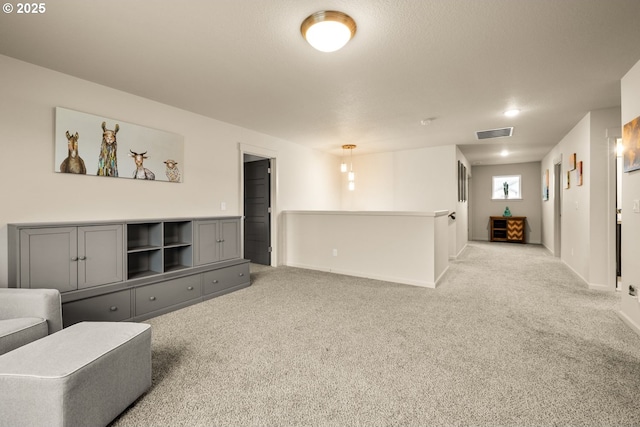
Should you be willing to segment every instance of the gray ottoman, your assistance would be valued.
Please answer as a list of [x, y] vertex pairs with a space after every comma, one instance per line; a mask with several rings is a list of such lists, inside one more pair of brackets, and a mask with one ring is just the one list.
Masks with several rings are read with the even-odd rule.
[[105, 426], [132, 403], [151, 386], [151, 328], [148, 324], [117, 322], [81, 322], [0, 356], [0, 426]]

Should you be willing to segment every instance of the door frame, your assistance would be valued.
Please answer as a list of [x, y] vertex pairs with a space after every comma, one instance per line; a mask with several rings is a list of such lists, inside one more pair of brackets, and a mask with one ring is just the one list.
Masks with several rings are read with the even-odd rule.
[[616, 209], [617, 205], [617, 169], [617, 140], [622, 138], [622, 127], [614, 127], [612, 128], [607, 128], [605, 134], [607, 141], [609, 158], [607, 164], [608, 168], [607, 179], [608, 179], [607, 188], [608, 195], [607, 200], [607, 213], [606, 217], [608, 257], [607, 264], [607, 281], [606, 286], [608, 291], [616, 291], [618, 283], [616, 255], [617, 217]]
[[562, 155], [561, 153], [559, 160], [554, 160], [554, 182], [553, 186], [554, 206], [554, 256], [558, 258], [562, 259], [562, 202], [563, 196], [562, 192], [564, 187], [563, 182], [564, 179], [562, 169]]
[[239, 181], [240, 185], [239, 200], [240, 212], [242, 212], [241, 243], [241, 252], [244, 257], [244, 154], [259, 156], [270, 160], [271, 173], [270, 176], [270, 191], [271, 211], [269, 215], [270, 229], [271, 230], [270, 237], [272, 251], [271, 254], [271, 266], [279, 266], [278, 227], [277, 215], [278, 211], [277, 206], [277, 193], [278, 181], [277, 164], [278, 152], [265, 148], [242, 143], [238, 143], [239, 155]]

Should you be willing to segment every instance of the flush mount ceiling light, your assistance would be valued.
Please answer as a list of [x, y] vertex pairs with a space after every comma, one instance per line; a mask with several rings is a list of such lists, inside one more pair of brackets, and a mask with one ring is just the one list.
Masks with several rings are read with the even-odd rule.
[[520, 112], [520, 110], [518, 109], [511, 109], [504, 112], [504, 115], [508, 117], [513, 117], [517, 116]]
[[302, 23], [300, 30], [302, 35], [312, 47], [323, 52], [334, 52], [345, 46], [348, 41], [356, 34], [356, 23], [350, 16], [338, 11], [319, 11], [306, 18]]

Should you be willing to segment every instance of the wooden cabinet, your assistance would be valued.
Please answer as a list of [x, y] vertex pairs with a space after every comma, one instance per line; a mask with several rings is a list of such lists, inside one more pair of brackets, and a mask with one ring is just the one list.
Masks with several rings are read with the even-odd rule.
[[490, 240], [493, 242], [497, 241], [506, 242], [514, 242], [525, 243], [526, 237], [526, 217], [502, 217], [492, 216], [490, 219]]
[[123, 281], [123, 230], [121, 224], [110, 225], [75, 227], [45, 227], [23, 228], [19, 229], [19, 254], [14, 271], [19, 271], [19, 279], [14, 276], [12, 281], [19, 281], [20, 287], [31, 288], [54, 288], [64, 292]]
[[202, 265], [237, 258], [240, 256], [240, 220], [234, 218], [230, 219], [210, 220], [199, 220], [194, 222], [195, 230], [195, 265]]
[[104, 321], [141, 320], [174, 310], [219, 295], [250, 285], [249, 261], [241, 258], [240, 230], [241, 224], [239, 217], [152, 220], [148, 221], [124, 221], [116, 223], [98, 222], [77, 224], [8, 224], [9, 287], [53, 288], [61, 290], [64, 326], [85, 320]]

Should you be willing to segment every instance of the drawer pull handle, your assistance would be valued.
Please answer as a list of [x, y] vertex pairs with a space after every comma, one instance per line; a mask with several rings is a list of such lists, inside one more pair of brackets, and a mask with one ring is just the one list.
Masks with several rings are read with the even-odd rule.
[[111, 306], [110, 309], [110, 311], [114, 312], [118, 310], [118, 307], [116, 306]]
[[219, 280], [215, 279], [211, 282], [215, 284], [216, 283], [218, 283], [218, 281]]
[[244, 273], [239, 273], [239, 275], [240, 277], [244, 276]]
[[79, 259], [76, 257], [72, 257], [71, 259], [72, 261], [76, 261]]
[[150, 297], [149, 298], [150, 301], [155, 301], [156, 299], [156, 297], [154, 296], [152, 296]]
[[82, 261], [86, 260], [86, 257], [85, 256], [81, 256], [80, 255], [79, 260]]
[[194, 289], [193, 286], [189, 286], [187, 289], [190, 291], [192, 291]]

